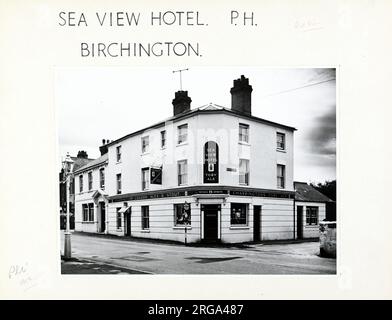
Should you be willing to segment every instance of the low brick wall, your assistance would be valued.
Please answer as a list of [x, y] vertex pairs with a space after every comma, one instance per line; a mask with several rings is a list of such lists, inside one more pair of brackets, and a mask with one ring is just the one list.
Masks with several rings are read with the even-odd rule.
[[331, 257], [336, 258], [336, 221], [326, 221], [324, 222], [320, 222], [319, 228], [320, 236], [320, 256], [325, 257]]

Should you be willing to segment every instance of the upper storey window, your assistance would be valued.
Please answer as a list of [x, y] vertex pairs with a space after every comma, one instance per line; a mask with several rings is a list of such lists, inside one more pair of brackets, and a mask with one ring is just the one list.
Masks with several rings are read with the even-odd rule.
[[143, 168], [142, 171], [142, 190], [148, 190], [150, 182], [149, 176], [150, 174], [149, 168]]
[[83, 175], [80, 175], [79, 178], [79, 192], [82, 193], [83, 191]]
[[278, 164], [277, 167], [277, 187], [280, 188], [285, 188], [285, 166], [283, 165]]
[[117, 193], [117, 194], [121, 194], [122, 192], [122, 185], [121, 174], [117, 174], [116, 177]]
[[105, 188], [105, 170], [106, 169], [102, 168], [99, 170], [100, 180], [100, 187], [103, 191]]
[[186, 124], [178, 126], [178, 144], [179, 144], [187, 142], [188, 138], [188, 124]]
[[116, 151], [116, 158], [117, 162], [120, 162], [121, 160], [121, 146], [117, 146]]
[[188, 171], [187, 160], [181, 160], [183, 161], [178, 161], [177, 165], [178, 167], [178, 186], [187, 184], [187, 180]]
[[277, 132], [277, 150], [285, 150], [285, 134], [283, 133]]
[[141, 141], [142, 147], [142, 153], [145, 153], [149, 151], [149, 136], [145, 136], [147, 137], [142, 137]]
[[239, 164], [239, 183], [242, 185], [249, 185], [249, 160], [245, 159], [240, 159]]
[[239, 142], [242, 142], [249, 143], [249, 125], [240, 123], [239, 126]]
[[165, 131], [161, 131], [161, 148], [165, 148], [166, 146], [166, 131], [164, 130]]
[[88, 190], [92, 190], [93, 184], [93, 179], [92, 172], [89, 172], [88, 175]]

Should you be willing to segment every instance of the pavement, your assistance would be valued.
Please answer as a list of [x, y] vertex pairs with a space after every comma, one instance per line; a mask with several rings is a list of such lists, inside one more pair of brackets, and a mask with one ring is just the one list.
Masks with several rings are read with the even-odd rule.
[[[62, 274], [336, 274], [336, 259], [319, 257], [319, 241], [277, 243], [261, 243], [226, 246], [186, 246], [182, 244], [127, 239], [111, 236], [85, 234], [81, 233], [73, 233], [71, 237], [72, 245], [72, 261], [62, 261]], [[61, 248], [64, 249], [64, 235], [61, 231]]]

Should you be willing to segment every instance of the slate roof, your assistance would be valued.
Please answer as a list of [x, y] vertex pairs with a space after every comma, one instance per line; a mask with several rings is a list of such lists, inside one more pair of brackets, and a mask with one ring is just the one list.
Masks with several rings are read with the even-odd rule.
[[75, 174], [79, 172], [85, 171], [89, 169], [100, 165], [103, 164], [108, 161], [108, 155], [107, 153], [102, 156], [96, 159], [89, 162], [83, 166], [82, 166], [75, 170], [74, 171]]
[[85, 158], [72, 157], [70, 158], [74, 161], [74, 165], [73, 170], [74, 172], [80, 168], [84, 166], [90, 162], [94, 160], [95, 159]]
[[294, 182], [295, 195], [295, 199], [296, 201], [317, 202], [332, 202], [332, 200], [323, 194], [321, 193], [310, 185], [304, 182]]
[[164, 120], [142, 129], [134, 132], [112, 141], [106, 145], [110, 146], [131, 137], [141, 133], [148, 129], [158, 128], [164, 126], [166, 122], [171, 121], [175, 121], [187, 118], [197, 114], [206, 114], [223, 113], [230, 114], [252, 120], [262, 123], [293, 131], [297, 130], [296, 128], [286, 125], [271, 121], [240, 112], [221, 106], [214, 104], [210, 103], [204, 106], [189, 110], [176, 115], [170, 117]]

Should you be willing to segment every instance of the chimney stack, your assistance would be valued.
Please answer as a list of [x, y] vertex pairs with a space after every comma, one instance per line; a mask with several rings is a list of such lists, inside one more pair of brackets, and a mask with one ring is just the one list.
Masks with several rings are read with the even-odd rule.
[[173, 112], [174, 116], [178, 114], [190, 111], [191, 98], [188, 95], [188, 91], [179, 91], [175, 92], [175, 97], [172, 101], [173, 107]]
[[234, 80], [234, 84], [230, 91], [232, 98], [232, 103], [231, 110], [251, 115], [251, 94], [253, 90], [251, 85], [249, 85], [249, 79], [244, 77], [242, 74], [240, 79]]
[[106, 139], [102, 139], [102, 146], [99, 147], [99, 148], [101, 155], [101, 156], [107, 153], [108, 152], [108, 148], [107, 144], [110, 142], [109, 139], [105, 140]]
[[77, 156], [77, 158], [81, 158], [86, 159], [88, 158], [88, 155], [86, 151], [82, 150], [80, 151], [78, 151]]

